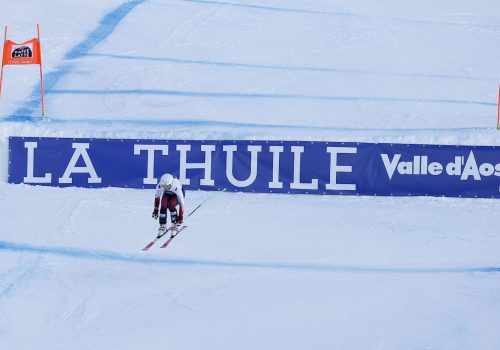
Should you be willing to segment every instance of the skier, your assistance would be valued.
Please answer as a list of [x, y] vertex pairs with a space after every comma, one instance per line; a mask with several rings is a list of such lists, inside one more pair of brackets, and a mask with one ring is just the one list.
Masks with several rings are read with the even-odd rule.
[[[167, 209], [170, 211], [171, 221], [174, 231], [183, 221], [183, 214], [185, 209], [184, 205], [185, 191], [180, 182], [177, 178], [167, 172], [161, 178], [156, 188], [154, 205], [154, 209], [152, 215], [153, 219], [159, 219], [160, 226], [158, 232], [158, 236], [162, 236], [166, 231]], [[179, 213], [177, 213], [177, 207], [179, 204]]]

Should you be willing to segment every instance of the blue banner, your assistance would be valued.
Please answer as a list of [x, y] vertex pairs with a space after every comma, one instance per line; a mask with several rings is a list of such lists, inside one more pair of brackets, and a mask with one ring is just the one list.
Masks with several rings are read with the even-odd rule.
[[286, 141], [153, 140], [11, 137], [9, 141], [9, 182], [54, 186], [153, 188], [162, 174], [168, 172], [178, 177], [187, 189], [218, 190], [225, 188], [229, 191], [349, 195], [482, 197], [487, 198], [500, 198], [500, 147], [392, 144]]

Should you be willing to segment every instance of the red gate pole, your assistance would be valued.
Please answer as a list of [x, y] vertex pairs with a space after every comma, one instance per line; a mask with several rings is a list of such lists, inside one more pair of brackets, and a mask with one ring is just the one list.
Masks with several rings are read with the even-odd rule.
[[498, 117], [497, 126], [497, 130], [500, 130], [500, 84], [499, 84], [498, 101], [498, 113], [497, 111]]
[[42, 112], [42, 119], [43, 119], [45, 114], [44, 111], [44, 91], [43, 82], [42, 63], [41, 45], [40, 40], [40, 33], [39, 24], [37, 24], [37, 27], [38, 41], [40, 52], [39, 50], [40, 60], [40, 65], [39, 63], [40, 69], [40, 82], [41, 92]]
[[[3, 62], [3, 56], [2, 58], [2, 65], [0, 73], [0, 99], [1, 97], [2, 86], [3, 74], [4, 67]], [[5, 26], [4, 33], [4, 42], [2, 43], [3, 47], [4, 51], [5, 49], [5, 44], [7, 33], [7, 26]], [[4, 52], [3, 54], [5, 54]]]

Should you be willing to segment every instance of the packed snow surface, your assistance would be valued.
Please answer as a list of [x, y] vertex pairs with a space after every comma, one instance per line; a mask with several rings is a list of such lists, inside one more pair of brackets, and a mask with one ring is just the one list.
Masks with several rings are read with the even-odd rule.
[[[36, 36], [36, 24], [40, 23], [45, 91], [45, 117], [42, 121], [38, 66], [4, 67], [0, 113], [0, 349], [126, 349], [161, 348], [186, 349], [498, 349], [500, 345], [500, 229], [495, 215], [500, 211], [500, 201], [441, 198], [392, 198], [222, 193], [202, 206], [187, 222], [189, 227], [165, 250], [156, 247], [145, 253], [140, 249], [156, 235], [157, 224], [151, 218], [154, 194], [152, 190], [57, 188], [7, 184], [8, 136], [106, 137], [111, 138], [305, 140], [486, 145], [500, 145], [500, 132], [496, 130], [500, 57], [500, 2], [491, 0], [437, 1], [258, 0], [248, 1], [171, 0], [40, 1], [1, 0], [0, 25], [7, 26], [7, 38], [19, 43]], [[189, 191], [186, 200], [191, 210], [212, 194], [201, 191]]]

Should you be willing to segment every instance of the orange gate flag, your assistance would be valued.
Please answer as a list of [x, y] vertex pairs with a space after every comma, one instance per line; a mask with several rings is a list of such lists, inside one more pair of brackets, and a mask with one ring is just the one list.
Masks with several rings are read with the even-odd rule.
[[1, 94], [4, 65], [23, 65], [38, 64], [40, 67], [40, 85], [41, 91], [42, 113], [42, 118], [44, 115], [44, 93], [43, 82], [42, 65], [40, 41], [40, 33], [39, 26], [37, 23], [37, 31], [38, 37], [19, 44], [7, 39], [7, 26], [5, 27], [3, 52], [2, 61], [2, 65], [0, 75], [0, 98]]
[[35, 64], [41, 64], [41, 59], [40, 44], [39, 39], [35, 38], [20, 44], [15, 43], [10, 40], [5, 40], [4, 47], [2, 65], [12, 65]]

